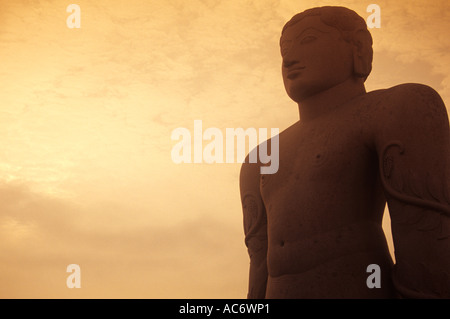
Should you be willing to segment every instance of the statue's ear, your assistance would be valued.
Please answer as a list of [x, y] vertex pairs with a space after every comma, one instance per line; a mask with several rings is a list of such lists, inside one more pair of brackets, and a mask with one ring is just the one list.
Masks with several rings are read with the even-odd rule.
[[364, 30], [359, 30], [354, 34], [353, 41], [353, 60], [354, 74], [358, 77], [366, 79], [370, 73], [372, 69], [373, 50], [372, 47], [372, 39], [370, 33]]

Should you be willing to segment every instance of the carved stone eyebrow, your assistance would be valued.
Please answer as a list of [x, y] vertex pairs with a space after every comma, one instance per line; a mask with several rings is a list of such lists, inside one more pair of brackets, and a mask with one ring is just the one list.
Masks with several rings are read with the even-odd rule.
[[294, 40], [298, 40], [300, 38], [306, 33], [311, 30], [314, 31], [322, 33], [328, 33], [332, 31], [326, 31], [320, 30], [314, 27], [307, 27], [307, 28], [301, 31], [299, 35], [295, 36], [294, 39], [292, 40], [288, 39], [286, 39], [282, 36], [280, 39], [280, 43], [281, 55], [284, 56], [289, 48], [286, 48], [286, 46], [290, 46], [292, 43], [292, 41]]
[[[308, 31], [312, 30], [317, 32], [324, 33], [328, 33], [332, 31], [326, 31], [320, 30], [314, 27], [307, 27], [307, 28], [301, 31], [300, 34], [294, 37], [294, 40], [296, 40], [302, 36], [302, 35]], [[280, 47], [284, 45], [282, 44], [285, 43], [289, 44], [293, 41], [288, 39], [287, 38], [286, 40], [285, 35], [282, 35], [280, 39]]]

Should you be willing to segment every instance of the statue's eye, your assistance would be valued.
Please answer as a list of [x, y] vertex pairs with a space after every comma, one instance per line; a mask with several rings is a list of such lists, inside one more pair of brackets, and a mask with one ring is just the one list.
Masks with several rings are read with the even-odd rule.
[[309, 35], [305, 37], [301, 40], [301, 42], [299, 43], [303, 44], [307, 44], [312, 42], [316, 40], [317, 38], [318, 37], [311, 35]]

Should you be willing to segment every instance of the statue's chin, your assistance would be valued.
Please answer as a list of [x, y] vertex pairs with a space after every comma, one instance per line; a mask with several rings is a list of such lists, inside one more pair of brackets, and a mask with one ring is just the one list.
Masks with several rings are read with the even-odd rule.
[[358, 82], [364, 83], [364, 79], [349, 75], [351, 76], [347, 77], [338, 78], [316, 81], [312, 81], [307, 82], [297, 79], [297, 82], [291, 82], [289, 87], [286, 88], [287, 93], [290, 98], [295, 102], [300, 103], [306, 99], [333, 88], [342, 84], [351, 79]]
[[300, 103], [304, 100], [319, 93], [328, 89], [327, 87], [308, 87], [303, 86], [299, 87], [291, 88], [288, 92], [288, 96], [294, 101], [298, 103]]

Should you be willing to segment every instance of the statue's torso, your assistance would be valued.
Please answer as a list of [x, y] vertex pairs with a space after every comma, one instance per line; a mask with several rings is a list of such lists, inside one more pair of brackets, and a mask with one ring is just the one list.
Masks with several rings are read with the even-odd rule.
[[[378, 115], [374, 114], [380, 110], [380, 94], [375, 93], [358, 98], [327, 115], [307, 124], [299, 122], [289, 128], [280, 135], [279, 156], [280, 162], [278, 173], [271, 175], [261, 175], [260, 190], [267, 214], [268, 226], [268, 265], [269, 277], [266, 296], [270, 298], [335, 297], [390, 297], [389, 276], [392, 264], [381, 225], [385, 202], [378, 176], [378, 159], [372, 141]], [[371, 263], [381, 266], [382, 289], [368, 288], [366, 281], [370, 274], [366, 270]]]

